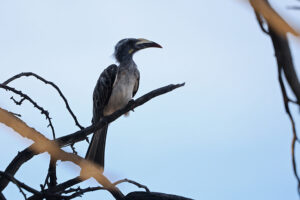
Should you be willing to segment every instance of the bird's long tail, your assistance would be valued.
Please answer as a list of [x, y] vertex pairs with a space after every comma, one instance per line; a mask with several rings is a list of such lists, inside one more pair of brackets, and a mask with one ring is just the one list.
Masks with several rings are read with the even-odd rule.
[[94, 162], [104, 168], [105, 149], [106, 139], [108, 125], [107, 125], [95, 132], [93, 136], [87, 152], [85, 158]]

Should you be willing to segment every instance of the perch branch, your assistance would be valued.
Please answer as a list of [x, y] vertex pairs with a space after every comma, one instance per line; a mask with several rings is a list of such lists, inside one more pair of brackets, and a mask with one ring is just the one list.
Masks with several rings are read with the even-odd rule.
[[[152, 91], [135, 100], [136, 101], [129, 101], [128, 105], [109, 116], [105, 117], [97, 123], [90, 126], [84, 129], [71, 134], [66, 136], [61, 137], [55, 140], [60, 147], [66, 146], [79, 141], [85, 140], [88, 135], [99, 129], [106, 124], [113, 121], [125, 113], [141, 105], [158, 96], [169, 92], [180, 87], [184, 86], [184, 82], [183, 84], [169, 85]], [[9, 165], [5, 171], [10, 174], [14, 175], [22, 165], [29, 160], [35, 155], [37, 155], [37, 152], [32, 152], [30, 146], [18, 154]], [[8, 183], [7, 179], [0, 178], [0, 191], [3, 191], [6, 187]], [[71, 180], [66, 184], [69, 184], [69, 187], [77, 183], [79, 183], [77, 178]]]

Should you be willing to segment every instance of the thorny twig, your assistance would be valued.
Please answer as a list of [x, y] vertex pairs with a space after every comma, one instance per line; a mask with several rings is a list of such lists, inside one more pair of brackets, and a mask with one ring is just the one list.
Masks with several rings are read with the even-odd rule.
[[[46, 84], [48, 84], [54, 88], [58, 93], [63, 100], [68, 111], [71, 115], [74, 121], [76, 126], [77, 126], [81, 129], [83, 129], [83, 128], [79, 123], [76, 116], [75, 115], [71, 109], [67, 100], [64, 95], [61, 91], [59, 87], [55, 84], [53, 82], [49, 81], [42, 77], [34, 73], [30, 72], [25, 72], [16, 75], [10, 78], [3, 83], [3, 85], [6, 85], [15, 80], [24, 76], [29, 77], [27, 76], [32, 76]], [[46, 178], [44, 186], [47, 182], [50, 176], [50, 183], [51, 181], [51, 177], [53, 178], [52, 183], [56, 182], [56, 174], [53, 174], [54, 172], [56, 173], [56, 166], [51, 164], [51, 161], [50, 161], [48, 173], [50, 173], [53, 175], [51, 176], [48, 174]], [[72, 145], [71, 147], [74, 153], [76, 153], [75, 149]], [[55, 140], [54, 128], [52, 129], [54, 138]], [[25, 101], [25, 98], [24, 98], [20, 101], [20, 105], [24, 99]], [[51, 120], [50, 123], [48, 124], [51, 124]], [[16, 100], [15, 103], [17, 103]]]
[[140, 188], [146, 189], [145, 190], [146, 192], [150, 192], [150, 191], [147, 186], [141, 184], [132, 180], [127, 179], [123, 179], [118, 181], [117, 181], [113, 183], [115, 186], [122, 183], [127, 182], [132, 184]]
[[76, 125], [77, 126], [81, 129], [85, 128], [84, 127], [80, 125], [80, 124], [77, 119], [77, 118], [71, 109], [67, 100], [63, 94], [58, 86], [52, 82], [47, 80], [40, 76], [34, 73], [30, 72], [25, 72], [18, 74], [10, 78], [4, 82], [3, 81], [3, 85], [6, 85], [11, 82], [19, 78], [24, 76], [29, 77], [27, 76], [32, 76], [45, 83], [50, 85], [58, 92], [60, 96], [63, 100], [68, 111], [71, 115]]
[[68, 190], [63, 191], [65, 192], [61, 192], [66, 194], [74, 192], [74, 193], [67, 197], [67, 199], [71, 199], [82, 196], [84, 194], [88, 192], [91, 192], [99, 190], [106, 190], [106, 188], [102, 187], [90, 187], [82, 189], [80, 187], [76, 188], [71, 188]]
[[70, 146], [72, 150], [75, 155], [78, 155], [78, 152], [76, 150], [74, 145], [76, 144], [74, 143], [70, 145]]
[[48, 126], [50, 127], [52, 131], [53, 137], [55, 140], [55, 132], [54, 127], [52, 123], [51, 118], [48, 111], [44, 109], [44, 108], [40, 106], [33, 100], [27, 95], [25, 94], [21, 91], [17, 90], [14, 88], [10, 87], [6, 85], [0, 84], [0, 88], [2, 88], [6, 90], [8, 90], [22, 97], [22, 99], [21, 101], [17, 102], [17, 101], [12, 98], [18, 106], [18, 103], [20, 103], [20, 104], [24, 101], [23, 99], [25, 99], [31, 103], [34, 107], [41, 111], [41, 114], [45, 115], [47, 120], [48, 120], [49, 124]]
[[24, 100], [25, 100], [27, 99], [23, 97], [22, 99], [18, 101], [14, 99], [13, 95], [10, 99], [12, 99], [16, 105], [21, 105]]

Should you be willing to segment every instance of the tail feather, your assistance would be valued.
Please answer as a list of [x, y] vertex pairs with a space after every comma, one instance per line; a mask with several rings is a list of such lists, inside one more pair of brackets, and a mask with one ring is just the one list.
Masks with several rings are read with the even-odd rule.
[[108, 125], [107, 125], [95, 132], [93, 136], [87, 152], [85, 158], [94, 162], [104, 168], [105, 149], [106, 139]]

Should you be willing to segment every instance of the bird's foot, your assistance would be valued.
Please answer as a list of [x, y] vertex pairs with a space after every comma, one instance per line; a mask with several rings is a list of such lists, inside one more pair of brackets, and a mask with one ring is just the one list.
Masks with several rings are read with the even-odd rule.
[[[135, 102], [134, 98], [133, 100], [132, 98], [128, 103], [129, 105], [133, 105]], [[134, 109], [132, 109], [130, 110], [134, 112]]]

